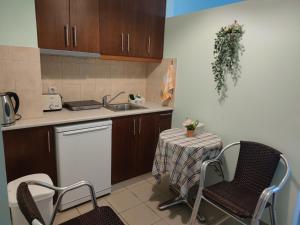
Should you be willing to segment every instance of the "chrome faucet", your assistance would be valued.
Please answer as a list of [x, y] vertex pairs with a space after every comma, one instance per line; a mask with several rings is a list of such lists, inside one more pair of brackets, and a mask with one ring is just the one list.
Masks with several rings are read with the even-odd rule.
[[123, 94], [125, 94], [125, 91], [122, 91], [120, 92], [108, 101], [108, 97], [112, 95], [106, 95], [102, 97], [102, 102], [103, 106], [106, 106], [110, 104], [110, 102], [111, 102], [115, 99], [120, 95]]

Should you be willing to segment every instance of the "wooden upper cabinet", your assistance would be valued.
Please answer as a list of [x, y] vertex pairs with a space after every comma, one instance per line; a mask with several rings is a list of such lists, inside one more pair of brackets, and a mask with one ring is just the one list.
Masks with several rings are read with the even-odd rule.
[[101, 53], [103, 58], [118, 59], [117, 57], [125, 57], [133, 59], [146, 59], [148, 60], [155, 59], [159, 61], [163, 56], [164, 31], [166, 4], [166, 0], [35, 0], [36, 4], [36, 11], [38, 38], [39, 47], [47, 49], [64, 50], [97, 53]]
[[100, 0], [100, 53], [106, 55], [118, 56], [122, 56], [127, 54], [126, 40], [127, 36], [125, 36], [124, 21], [125, 16], [123, 8], [124, 6], [124, 0]]
[[38, 42], [40, 48], [60, 50], [67, 50], [87, 52], [98, 53], [99, 51], [99, 0], [36, 0], [36, 14], [37, 20]]
[[137, 57], [152, 58], [161, 59], [163, 56], [164, 32], [165, 21], [166, 1], [164, 0], [130, 0], [133, 1], [132, 6], [133, 10], [132, 14], [134, 18], [132, 22], [133, 26], [131, 30], [132, 38], [132, 51], [133, 55]]
[[147, 21], [148, 25], [147, 24], [148, 31], [147, 36], [148, 34], [147, 41], [148, 41], [147, 46], [147, 51], [148, 57], [155, 58], [163, 58], [164, 38], [165, 23], [166, 5], [166, 1], [164, 0], [150, 0], [152, 1], [147, 1], [148, 3], [149, 17]]
[[72, 44], [72, 50], [84, 52], [88, 52], [99, 53], [100, 50], [99, 45], [99, 0], [70, 0], [70, 25], [72, 36], [71, 34]]
[[163, 55], [164, 29], [165, 20], [166, 0], [100, 0], [100, 44], [101, 54], [105, 56], [123, 56], [128, 57], [161, 59]]
[[128, 21], [127, 25], [127, 29], [129, 37], [129, 45], [130, 43], [129, 54], [130, 56], [139, 57], [146, 57], [146, 48], [147, 50], [146, 41], [146, 21], [148, 17], [148, 11], [145, 6], [146, 6], [146, 0], [129, 0], [128, 4], [129, 8], [127, 9]]
[[67, 43], [70, 43], [70, 35], [67, 35], [69, 23], [69, 0], [35, 0], [36, 10], [37, 28], [38, 40], [38, 44], [40, 48], [52, 49], [63, 50], [71, 50]]

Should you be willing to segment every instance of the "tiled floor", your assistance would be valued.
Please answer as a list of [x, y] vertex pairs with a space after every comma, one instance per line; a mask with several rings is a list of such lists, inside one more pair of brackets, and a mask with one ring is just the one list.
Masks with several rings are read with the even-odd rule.
[[[160, 185], [156, 184], [155, 179], [148, 174], [118, 184], [113, 186], [112, 194], [98, 199], [98, 205], [100, 206], [107, 205], [111, 207], [127, 225], [179, 225], [188, 224], [191, 213], [191, 211], [187, 206], [181, 205], [167, 210], [161, 211], [157, 209], [158, 205], [174, 196], [174, 194], [170, 191], [169, 191], [167, 179], [163, 180]], [[208, 206], [210, 205], [203, 204], [203, 210], [208, 220], [207, 224], [212, 225], [238, 225], [235, 221], [224, 220], [224, 215], [215, 209]], [[86, 212], [92, 209], [91, 203], [87, 203], [58, 214], [55, 220], [55, 225], [59, 224], [70, 219]]]

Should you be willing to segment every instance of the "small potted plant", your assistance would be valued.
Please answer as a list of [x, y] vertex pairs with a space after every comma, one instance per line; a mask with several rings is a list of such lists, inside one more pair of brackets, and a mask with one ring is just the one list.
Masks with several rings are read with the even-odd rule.
[[195, 130], [199, 124], [199, 120], [195, 120], [195, 121], [190, 119], [186, 119], [183, 123], [183, 125], [187, 130], [186, 136], [189, 137], [193, 137], [194, 135]]

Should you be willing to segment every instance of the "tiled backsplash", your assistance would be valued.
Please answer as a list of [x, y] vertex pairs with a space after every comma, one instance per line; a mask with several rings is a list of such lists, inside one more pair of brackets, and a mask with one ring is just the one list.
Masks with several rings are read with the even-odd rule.
[[40, 57], [39, 49], [36, 48], [20, 47], [0, 46], [0, 92], [12, 91], [17, 93], [20, 99], [20, 108], [19, 112], [23, 118], [29, 118], [40, 117], [42, 114], [41, 105], [41, 95], [42, 89], [41, 80]]
[[99, 59], [87, 58], [81, 58], [57, 56], [43, 56], [41, 57], [42, 73], [43, 93], [47, 93], [50, 86], [51, 87], [56, 87], [58, 92], [63, 96], [64, 101], [77, 100], [83, 100], [92, 99], [99, 100], [105, 95], [109, 94], [114, 95], [121, 91], [125, 91], [127, 94], [122, 95], [116, 99], [116, 102], [126, 102], [129, 93], [140, 94], [145, 97], [147, 101], [160, 103], [160, 89], [163, 75], [167, 72], [168, 65], [171, 63], [171, 60], [163, 60], [161, 64], [154, 63], [130, 62], [108, 61]]
[[49, 87], [56, 87], [58, 92], [62, 95], [65, 101], [76, 100], [83, 100], [92, 99], [99, 100], [105, 95], [109, 94], [114, 95], [121, 91], [125, 91], [126, 95], [122, 95], [115, 101], [122, 102], [127, 101], [129, 93], [138, 93], [145, 97], [146, 91], [147, 69], [147, 63], [128, 62], [108, 61], [98, 59], [88, 58], [61, 57], [55, 56], [41, 56], [43, 92], [47, 93]]
[[116, 102], [123, 102], [127, 101], [129, 93], [140, 94], [146, 98], [146, 101], [160, 103], [160, 91], [162, 79], [167, 70], [171, 60], [167, 59], [163, 60], [160, 64], [137, 62], [129, 62], [109, 61], [92, 58], [81, 58], [58, 56], [40, 56], [39, 49], [35, 48], [20, 47], [0, 46], [0, 92], [12, 91], [17, 93], [20, 98], [20, 113], [23, 118], [33, 118], [42, 116], [42, 102], [41, 93], [47, 93], [49, 87], [56, 87], [58, 92], [62, 95], [65, 101], [92, 99], [99, 100], [106, 94], [114, 95], [121, 91], [125, 91], [127, 93], [116, 99]]

